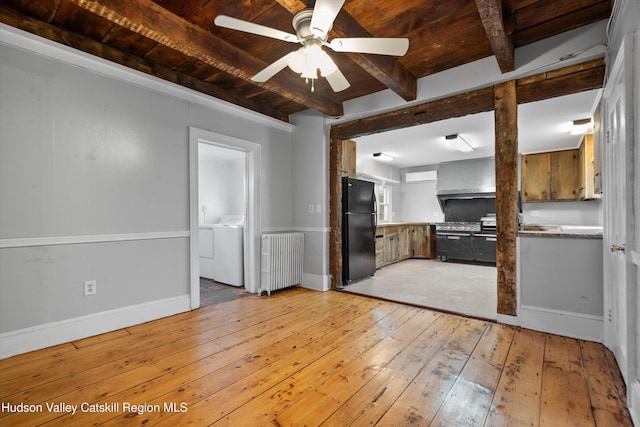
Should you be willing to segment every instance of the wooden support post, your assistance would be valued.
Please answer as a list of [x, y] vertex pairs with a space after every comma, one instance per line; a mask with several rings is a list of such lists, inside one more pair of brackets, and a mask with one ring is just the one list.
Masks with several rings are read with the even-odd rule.
[[329, 220], [330, 222], [330, 233], [329, 250], [330, 264], [329, 269], [332, 277], [331, 288], [335, 290], [342, 282], [342, 179], [342, 140], [336, 137], [332, 129], [330, 133], [330, 160], [329, 164], [330, 184], [330, 204]]
[[498, 292], [497, 313], [505, 315], [516, 316], [517, 312], [516, 285], [516, 259], [518, 175], [518, 143], [516, 81], [510, 81], [494, 86], [495, 130], [496, 193], [497, 241], [497, 270]]

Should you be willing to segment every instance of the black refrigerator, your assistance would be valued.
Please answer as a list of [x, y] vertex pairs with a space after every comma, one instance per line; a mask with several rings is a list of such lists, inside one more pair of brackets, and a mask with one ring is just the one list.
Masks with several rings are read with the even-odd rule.
[[376, 269], [375, 254], [375, 237], [377, 222], [377, 208], [375, 194], [374, 183], [347, 177], [342, 177], [343, 194], [342, 203], [343, 208], [342, 217], [342, 227], [343, 285], [347, 285], [353, 281], [373, 275]]

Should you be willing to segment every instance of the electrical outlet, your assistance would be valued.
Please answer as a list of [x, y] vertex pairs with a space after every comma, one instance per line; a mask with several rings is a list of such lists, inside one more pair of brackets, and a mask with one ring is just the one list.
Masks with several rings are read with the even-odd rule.
[[308, 213], [312, 214], [313, 212], [314, 214], [314, 206], [313, 204], [309, 204], [308, 207]]
[[96, 280], [90, 280], [84, 282], [84, 296], [95, 295], [97, 292], [97, 287]]

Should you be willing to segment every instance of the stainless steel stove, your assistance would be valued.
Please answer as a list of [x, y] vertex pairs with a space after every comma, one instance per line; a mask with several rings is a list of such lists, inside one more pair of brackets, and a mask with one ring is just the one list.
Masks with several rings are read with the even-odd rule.
[[446, 222], [436, 224], [436, 248], [437, 256], [441, 259], [453, 259], [467, 261], [478, 261], [496, 263], [496, 245], [495, 216], [488, 215], [482, 218], [480, 222]]

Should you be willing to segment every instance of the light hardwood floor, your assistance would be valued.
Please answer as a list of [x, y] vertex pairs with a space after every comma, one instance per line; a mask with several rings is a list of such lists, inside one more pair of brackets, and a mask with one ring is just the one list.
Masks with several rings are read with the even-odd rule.
[[[0, 412], [0, 426], [59, 425], [217, 425], [250, 426], [266, 425], [387, 426], [426, 425], [455, 426], [630, 426], [623, 384], [612, 355], [602, 345], [345, 293], [294, 289], [267, 297], [247, 296], [186, 313], [0, 361], [0, 405], [33, 405], [33, 413]], [[76, 415], [53, 412], [45, 405], [55, 403], [79, 405]]]

